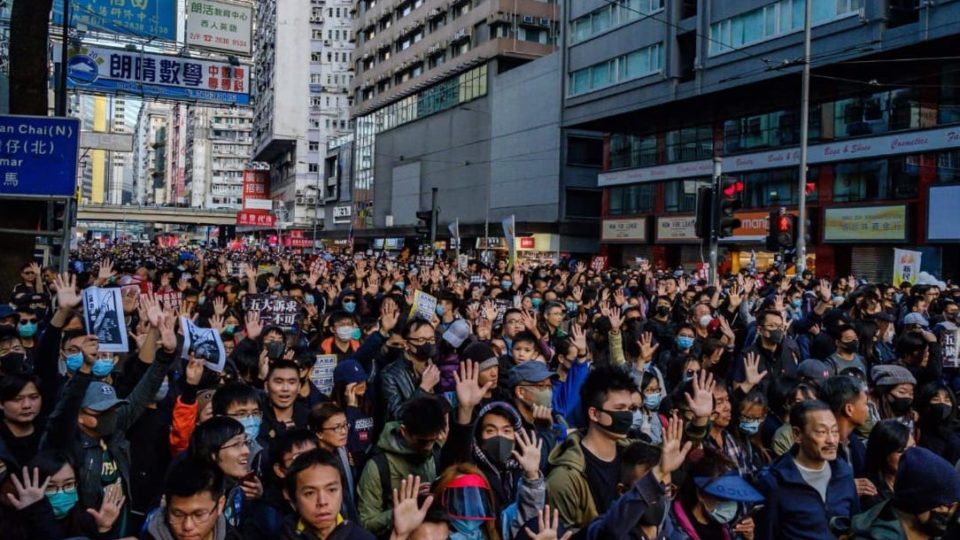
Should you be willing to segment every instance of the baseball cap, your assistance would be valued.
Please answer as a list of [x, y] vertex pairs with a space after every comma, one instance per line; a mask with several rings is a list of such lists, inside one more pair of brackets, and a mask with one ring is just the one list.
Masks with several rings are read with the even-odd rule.
[[748, 503], [757, 503], [765, 501], [765, 497], [735, 471], [729, 471], [723, 475], [715, 478], [711, 477], [695, 477], [694, 481], [706, 494], [720, 499]]
[[468, 323], [462, 319], [456, 319], [442, 335], [442, 338], [455, 348], [459, 348], [470, 335], [471, 331]]
[[910, 313], [905, 316], [903, 321], [905, 325], [918, 325], [925, 328], [928, 327], [928, 321], [921, 314], [913, 312], [915, 313]]
[[550, 370], [543, 361], [531, 360], [519, 364], [513, 367], [510, 372], [508, 381], [511, 388], [523, 383], [538, 383], [556, 376], [556, 373]]
[[0, 304], [0, 319], [11, 317], [15, 317], [19, 321], [19, 315], [11, 305], [6, 303], [2, 303], [4, 304]]
[[829, 378], [831, 371], [828, 365], [824, 362], [818, 359], [811, 358], [802, 361], [797, 367], [798, 375], [803, 379], [809, 379], [818, 384]]
[[115, 389], [111, 385], [99, 381], [90, 383], [85, 393], [81, 403], [81, 408], [85, 409], [89, 409], [96, 412], [101, 412], [106, 411], [116, 406], [127, 402], [127, 400], [122, 400], [117, 397]]
[[334, 369], [333, 378], [335, 382], [341, 382], [348, 384], [363, 382], [367, 380], [367, 374], [359, 362], [351, 358], [348, 358], [338, 363]]

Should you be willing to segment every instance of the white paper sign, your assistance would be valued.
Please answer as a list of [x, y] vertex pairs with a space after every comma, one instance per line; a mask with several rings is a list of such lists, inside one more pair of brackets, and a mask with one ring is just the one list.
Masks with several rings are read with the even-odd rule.
[[129, 352], [128, 335], [123, 313], [123, 306], [120, 288], [105, 288], [90, 287], [83, 290], [84, 321], [88, 334], [93, 334], [97, 336], [99, 342], [98, 351], [103, 352], [118, 353]]
[[215, 329], [198, 327], [189, 319], [185, 317], [180, 317], [181, 327], [184, 339], [182, 351], [182, 358], [187, 359], [192, 351], [194, 357], [203, 359], [205, 367], [217, 373], [222, 373], [225, 363], [225, 350], [219, 334]]

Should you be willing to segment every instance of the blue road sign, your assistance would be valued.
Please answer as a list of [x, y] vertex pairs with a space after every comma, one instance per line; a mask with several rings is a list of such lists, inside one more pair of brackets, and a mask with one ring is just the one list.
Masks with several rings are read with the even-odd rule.
[[[155, 38], [160, 40], [175, 41], [177, 29], [177, 0], [72, 0], [70, 6], [71, 10], [71, 26], [85, 25], [88, 29], [93, 31]], [[63, 24], [63, 0], [55, 0], [53, 8], [53, 24]]]
[[75, 195], [80, 131], [80, 120], [74, 118], [0, 115], [0, 195], [30, 195], [70, 197]]

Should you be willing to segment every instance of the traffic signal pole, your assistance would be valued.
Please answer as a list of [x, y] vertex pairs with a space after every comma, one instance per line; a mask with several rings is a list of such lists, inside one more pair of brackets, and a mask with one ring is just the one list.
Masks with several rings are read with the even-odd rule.
[[709, 234], [709, 284], [715, 283], [717, 276], [719, 234], [721, 215], [721, 202], [723, 198], [722, 173], [722, 159], [714, 156], [712, 209], [711, 216], [711, 224]]
[[437, 204], [438, 188], [432, 188], [431, 211], [432, 218], [430, 224], [430, 252], [432, 253], [435, 248], [437, 233], [438, 212]]
[[804, 39], [804, 52], [802, 78], [800, 141], [800, 159], [798, 185], [798, 211], [796, 247], [796, 271], [798, 276], [805, 270], [806, 260], [807, 213], [806, 200], [806, 193], [808, 150], [810, 80], [812, 1], [813, 0], [805, 0]]

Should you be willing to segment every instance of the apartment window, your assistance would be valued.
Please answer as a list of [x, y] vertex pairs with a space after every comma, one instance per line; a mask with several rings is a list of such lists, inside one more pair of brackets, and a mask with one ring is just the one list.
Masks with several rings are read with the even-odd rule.
[[836, 164], [834, 168], [833, 200], [839, 202], [870, 201], [880, 199], [900, 199], [916, 197], [919, 180], [919, 156], [904, 156], [895, 158]]
[[434, 32], [446, 25], [446, 15], [441, 15], [432, 19], [428, 22], [428, 26], [429, 32]]
[[622, 25], [641, 18], [664, 8], [664, 0], [619, 0], [605, 4], [605, 5], [573, 20], [570, 24], [570, 43], [576, 43], [606, 32]]
[[469, 12], [471, 8], [471, 2], [472, 1], [468, 0], [464, 2], [452, 7], [451, 11], [454, 19], [462, 16]]
[[521, 26], [518, 30], [518, 40], [544, 44], [548, 43], [549, 32], [544, 29], [534, 29]]
[[[733, 153], [761, 148], [772, 148], [799, 144], [799, 112], [795, 110], [785, 110], [728, 120], [724, 122], [724, 153]], [[810, 113], [809, 132], [810, 140], [819, 140], [821, 131], [821, 106], [812, 106]]]
[[602, 139], [570, 136], [567, 140], [567, 155], [566, 160], [568, 165], [574, 165], [594, 167], [602, 167], [603, 161], [603, 143]]
[[713, 158], [713, 137], [712, 130], [708, 125], [698, 127], [684, 128], [667, 132], [665, 137], [666, 147], [666, 162], [675, 162], [696, 160]]
[[311, 96], [311, 106], [314, 107], [320, 107], [321, 105], [321, 97], [317, 96], [313, 96], [312, 98]]
[[311, 62], [316, 63], [318, 63], [322, 61], [322, 54], [318, 52], [312, 52], [311, 55]]
[[318, 73], [312, 73], [310, 77], [311, 77], [311, 84], [322, 84], [322, 75]]
[[570, 73], [569, 95], [577, 95], [601, 89], [610, 86], [656, 73], [662, 71], [663, 57], [663, 49], [662, 44], [658, 43], [647, 47]]
[[428, 57], [428, 69], [431, 69], [440, 65], [445, 62], [445, 55], [444, 51], [439, 53], [435, 54]]
[[921, 111], [918, 93], [913, 89], [900, 89], [840, 100], [834, 104], [834, 133], [839, 138], [869, 135], [898, 130], [919, 128]]
[[699, 187], [709, 185], [709, 180], [705, 179], [692, 179], [688, 180], [674, 180], [663, 183], [664, 189], [665, 212], [692, 212], [696, 210], [696, 200]]
[[609, 150], [609, 169], [619, 169], [632, 168], [656, 165], [658, 163], [657, 156], [657, 136], [653, 134], [642, 136], [627, 134], [615, 133], [610, 135]]
[[323, 35], [322, 30], [321, 30], [316, 29], [312, 30], [312, 39], [315, 40], [321, 40], [323, 39]]
[[[796, 167], [747, 173], [738, 177], [744, 183], [744, 191], [741, 197], [744, 208], [769, 208], [773, 206], [786, 206], [795, 205], [799, 203], [798, 194], [799, 188], [797, 178], [799, 172]], [[815, 190], [807, 196], [807, 202], [815, 202], [819, 196]], [[809, 171], [809, 178], [815, 178], [819, 176], [817, 168], [812, 166]]]
[[[723, 54], [734, 49], [803, 29], [805, 12], [805, 0], [781, 0], [770, 4], [712, 24], [710, 30], [709, 55]], [[863, 0], [812, 0], [813, 25], [825, 23], [837, 18], [858, 12], [863, 6]]]
[[625, 186], [616, 186], [609, 189], [609, 199], [608, 214], [612, 216], [651, 213], [654, 211], [654, 202], [656, 198], [655, 184], [646, 183], [637, 185]]

